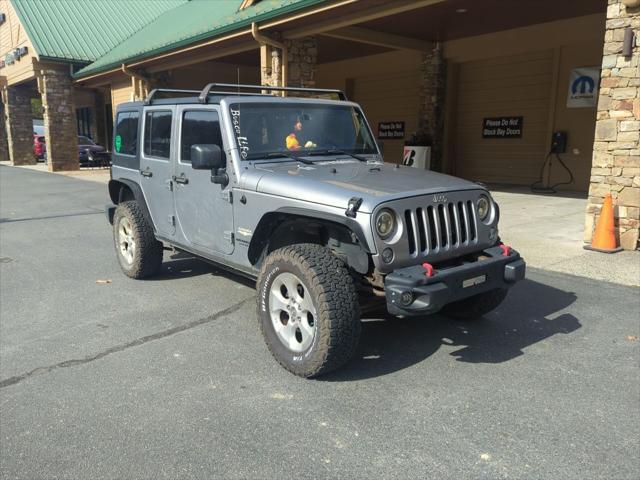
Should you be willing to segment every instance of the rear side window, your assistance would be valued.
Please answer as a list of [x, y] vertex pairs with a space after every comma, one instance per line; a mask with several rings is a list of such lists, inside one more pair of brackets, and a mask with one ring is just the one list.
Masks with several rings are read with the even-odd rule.
[[171, 129], [172, 113], [169, 111], [147, 111], [145, 117], [144, 140], [144, 155], [164, 159], [169, 159], [170, 155], [171, 135]]
[[139, 115], [137, 111], [132, 112], [122, 112], [118, 113], [116, 123], [116, 128], [114, 140], [114, 149], [117, 154], [135, 156], [137, 153], [137, 135], [138, 131]]
[[216, 144], [222, 149], [222, 141], [218, 113], [214, 111], [206, 110], [194, 110], [190, 111], [185, 111], [182, 118], [181, 161], [189, 163], [191, 160], [191, 146], [199, 144]]

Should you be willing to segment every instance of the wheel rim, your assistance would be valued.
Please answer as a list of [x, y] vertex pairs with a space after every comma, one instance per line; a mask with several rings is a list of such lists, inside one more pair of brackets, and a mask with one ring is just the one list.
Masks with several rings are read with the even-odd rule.
[[316, 309], [311, 298], [311, 293], [303, 282], [294, 274], [287, 272], [283, 272], [276, 277], [271, 286], [269, 297], [270, 314], [273, 326], [279, 340], [289, 349], [295, 352], [302, 352], [310, 346], [316, 333], [317, 328]]
[[134, 259], [136, 246], [130, 221], [125, 217], [121, 217], [118, 227], [118, 246], [120, 254], [127, 264], [132, 264]]

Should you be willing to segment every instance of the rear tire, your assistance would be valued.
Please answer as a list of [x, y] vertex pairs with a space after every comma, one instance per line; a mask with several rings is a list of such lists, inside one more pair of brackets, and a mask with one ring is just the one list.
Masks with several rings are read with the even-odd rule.
[[509, 289], [495, 289], [490, 291], [483, 293], [446, 305], [441, 311], [442, 314], [456, 319], [465, 320], [475, 320], [492, 311], [496, 308], [503, 302], [507, 295]]
[[318, 376], [339, 368], [350, 360], [356, 351], [361, 331], [358, 296], [353, 280], [346, 266], [325, 247], [314, 244], [297, 244], [275, 250], [265, 259], [257, 283], [258, 299], [258, 317], [265, 341], [274, 358], [286, 369], [298, 376], [309, 378]]
[[127, 201], [118, 204], [114, 214], [113, 227], [115, 248], [119, 263], [124, 273], [131, 278], [142, 279], [156, 274], [161, 267], [163, 256], [163, 245], [155, 237], [152, 225], [147, 221], [139, 204], [135, 201]]

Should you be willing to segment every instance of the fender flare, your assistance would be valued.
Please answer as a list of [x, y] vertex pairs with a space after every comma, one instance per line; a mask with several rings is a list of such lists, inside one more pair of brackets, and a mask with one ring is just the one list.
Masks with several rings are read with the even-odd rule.
[[281, 207], [276, 210], [265, 213], [258, 224], [251, 240], [248, 250], [249, 261], [253, 263], [258, 260], [259, 253], [264, 247], [269, 236], [268, 231], [263, 233], [262, 229], [268, 227], [269, 222], [262, 222], [270, 216], [281, 214], [293, 217], [320, 220], [343, 226], [354, 234], [365, 253], [370, 254], [375, 251], [368, 242], [361, 226], [354, 219], [330, 213], [297, 207]]
[[375, 251], [369, 244], [363, 231], [361, 225], [352, 218], [344, 216], [297, 207], [282, 207], [275, 211], [281, 213], [290, 214], [303, 217], [314, 218], [324, 220], [343, 225], [353, 232], [367, 254]]
[[129, 179], [121, 178], [111, 179], [108, 184], [109, 194], [112, 201], [116, 205], [122, 202], [123, 185], [132, 191], [135, 200], [140, 206], [145, 219], [153, 228], [156, 233], [156, 229], [146, 203], [145, 197], [139, 184]]

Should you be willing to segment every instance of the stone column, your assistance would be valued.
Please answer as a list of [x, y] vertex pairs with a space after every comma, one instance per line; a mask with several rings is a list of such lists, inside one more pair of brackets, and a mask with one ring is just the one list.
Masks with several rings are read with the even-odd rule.
[[48, 167], [50, 171], [79, 170], [79, 165], [77, 135], [77, 124], [72, 82], [68, 68], [57, 68], [57, 66], [45, 66], [40, 71], [40, 77], [39, 86], [42, 96], [48, 160]]
[[[314, 87], [317, 61], [317, 42], [315, 37], [304, 37], [306, 38], [291, 40], [284, 40], [283, 42], [287, 48], [288, 55], [287, 70], [287, 86], [294, 87]], [[282, 82], [281, 78], [282, 72], [282, 52], [280, 49], [271, 47], [267, 45], [261, 45], [261, 84], [269, 86], [281, 86]]]
[[[629, 251], [637, 248], [640, 226], [640, 71], [639, 63], [640, 55], [640, 5], [632, 8], [624, 5], [635, 3], [630, 0], [608, 0], [606, 27], [600, 85], [589, 195], [586, 217], [584, 241], [590, 242], [605, 195], [611, 193], [614, 203], [615, 221], [621, 246]], [[636, 31], [631, 55], [623, 56], [622, 51], [626, 28]]]
[[293, 87], [315, 87], [316, 68], [318, 51], [316, 37], [312, 36], [294, 40], [284, 40], [288, 50], [288, 86]]
[[444, 109], [446, 97], [446, 62], [443, 57], [442, 47], [441, 43], [436, 43], [432, 51], [423, 53], [421, 67], [421, 81], [419, 103], [419, 114], [418, 131], [419, 135], [430, 138], [432, 143], [431, 160], [431, 170], [442, 171], [444, 124]]
[[23, 86], [10, 86], [3, 89], [3, 100], [5, 108], [6, 123], [5, 123], [9, 156], [12, 165], [28, 165], [37, 163], [33, 150], [33, 123], [31, 105], [31, 101], [33, 89]]
[[7, 140], [5, 111], [3, 102], [0, 102], [0, 161], [9, 161], [9, 153]]

